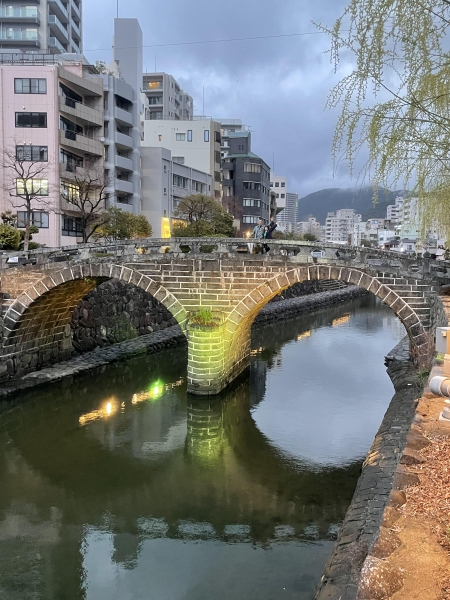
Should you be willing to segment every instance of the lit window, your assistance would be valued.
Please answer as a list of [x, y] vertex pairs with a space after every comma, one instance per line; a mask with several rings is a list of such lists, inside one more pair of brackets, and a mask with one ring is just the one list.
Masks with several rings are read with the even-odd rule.
[[48, 196], [48, 179], [30, 179], [26, 180], [20, 179], [16, 179], [16, 192], [18, 196], [24, 196], [28, 195], [39, 196]]
[[71, 203], [78, 201], [80, 196], [79, 193], [79, 186], [65, 182], [61, 182], [61, 194], [63, 198], [67, 201]]

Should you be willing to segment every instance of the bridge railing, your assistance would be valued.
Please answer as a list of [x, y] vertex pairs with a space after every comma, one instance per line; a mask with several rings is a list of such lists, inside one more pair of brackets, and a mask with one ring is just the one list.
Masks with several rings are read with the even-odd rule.
[[270, 248], [270, 253], [262, 254], [262, 239], [224, 238], [210, 237], [212, 238], [178, 238], [162, 239], [150, 238], [134, 240], [121, 240], [110, 242], [100, 242], [53, 248], [43, 247], [27, 252], [1, 252], [1, 268], [34, 265], [41, 268], [53, 267], [55, 263], [71, 263], [90, 260], [117, 259], [135, 261], [144, 260], [150, 256], [155, 257], [159, 255], [198, 255], [206, 257], [217, 255], [242, 255], [250, 259], [287, 259], [292, 262], [362, 266], [377, 271], [397, 271], [421, 278], [435, 279], [444, 282], [450, 279], [450, 262], [446, 261], [426, 259], [422, 257], [370, 248], [304, 241], [284, 240], [266, 240]]

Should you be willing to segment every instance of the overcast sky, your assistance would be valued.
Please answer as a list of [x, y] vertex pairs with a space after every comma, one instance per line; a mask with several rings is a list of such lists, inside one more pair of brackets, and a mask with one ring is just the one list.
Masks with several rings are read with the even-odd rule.
[[[314, 35], [266, 39], [144, 48], [144, 70], [152, 71], [156, 68], [174, 76], [186, 92], [194, 96], [195, 114], [202, 114], [202, 89], [205, 88], [205, 115], [240, 119], [252, 128], [252, 149], [272, 167], [275, 159], [275, 174], [288, 176], [288, 190], [303, 195], [328, 187], [355, 187], [344, 165], [334, 179], [332, 171], [331, 142], [337, 114], [324, 109], [329, 90], [343, 74], [343, 70], [336, 76], [327, 54], [330, 42], [326, 35], [318, 33], [311, 20], [331, 25], [347, 3], [343, 0], [230, 0], [226, 3], [215, 0], [167, 0], [162, 4], [153, 0], [119, 0], [119, 17], [139, 18], [146, 46], [236, 38], [292, 34], [312, 32]], [[110, 61], [114, 18], [116, 14], [116, 0], [83, 0], [84, 24], [84, 49], [86, 57], [92, 62], [98, 59]], [[342, 70], [349, 66], [341, 63]]]

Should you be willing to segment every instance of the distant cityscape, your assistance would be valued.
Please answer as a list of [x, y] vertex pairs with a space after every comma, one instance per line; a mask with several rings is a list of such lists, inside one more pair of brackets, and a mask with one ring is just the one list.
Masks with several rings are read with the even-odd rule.
[[384, 218], [372, 218], [365, 222], [354, 209], [343, 207], [329, 213], [322, 224], [313, 213], [299, 220], [299, 195], [290, 190], [287, 178], [274, 173], [266, 160], [252, 152], [252, 133], [240, 119], [194, 115], [194, 100], [169, 73], [143, 73], [143, 34], [137, 19], [114, 19], [113, 61], [109, 64], [88, 61], [83, 54], [82, 21], [82, 3], [77, 0], [66, 2], [43, 0], [34, 7], [7, 6], [0, 13], [1, 143], [20, 163], [33, 164], [38, 175], [23, 182], [13, 168], [2, 172], [2, 189], [15, 189], [17, 193], [3, 193], [0, 198], [0, 212], [12, 211], [18, 228], [24, 228], [28, 213], [23, 208], [24, 187], [33, 194], [32, 224], [40, 229], [33, 237], [38, 244], [55, 247], [81, 241], [82, 226], [76, 200], [80, 194], [79, 178], [88, 164], [100, 173], [106, 192], [103, 210], [112, 207], [146, 217], [152, 226], [154, 237], [170, 238], [180, 200], [194, 193], [212, 196], [232, 215], [237, 236], [247, 237], [261, 218], [266, 225], [272, 216], [278, 223], [278, 231], [300, 236], [308, 234], [322, 241], [357, 245], [362, 244], [404, 252], [431, 250], [438, 255], [443, 245], [437, 231], [430, 232], [429, 239], [418, 242], [416, 199], [397, 197]]

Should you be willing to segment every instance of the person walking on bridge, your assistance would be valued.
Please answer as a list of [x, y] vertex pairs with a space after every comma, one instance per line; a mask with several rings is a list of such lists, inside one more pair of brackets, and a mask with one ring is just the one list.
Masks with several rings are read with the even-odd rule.
[[[276, 228], [277, 228], [277, 224], [274, 219], [274, 217], [271, 217], [270, 220], [269, 225], [264, 228], [265, 230], [267, 229], [265, 236], [264, 234], [265, 239], [272, 239], [272, 235]], [[266, 253], [270, 252], [270, 247], [266, 244], [265, 243], [263, 247]]]

